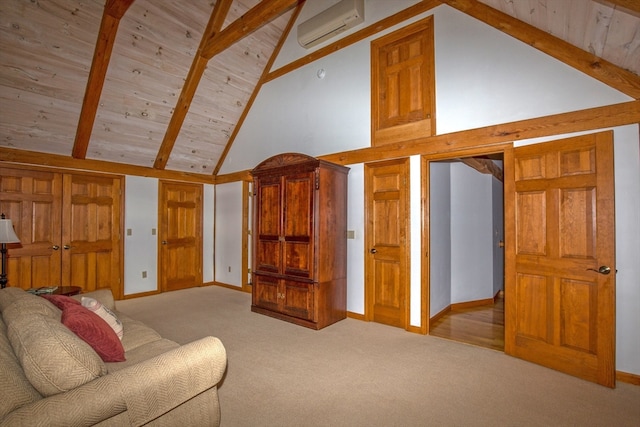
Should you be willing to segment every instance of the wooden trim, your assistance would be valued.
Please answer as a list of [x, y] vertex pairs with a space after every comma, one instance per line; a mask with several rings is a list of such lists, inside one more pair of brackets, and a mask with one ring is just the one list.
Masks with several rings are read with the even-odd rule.
[[87, 151], [106, 75], [119, 26], [120, 20], [134, 0], [108, 0], [105, 6], [98, 35], [80, 114], [72, 154], [73, 158], [84, 159]]
[[249, 275], [249, 258], [248, 254], [249, 246], [249, 226], [250, 222], [249, 215], [249, 200], [251, 196], [249, 193], [249, 183], [246, 181], [242, 181], [242, 234], [241, 238], [242, 242], [241, 269], [241, 277], [242, 289], [246, 292], [251, 292], [252, 289], [250, 280], [248, 279]]
[[244, 170], [246, 171], [241, 171], [233, 173], [223, 175], [219, 175], [215, 176], [214, 180], [215, 184], [221, 184], [234, 182], [241, 181], [252, 181], [252, 176], [250, 170]]
[[12, 163], [33, 166], [41, 166], [75, 170], [91, 171], [96, 172], [159, 178], [169, 180], [210, 184], [215, 184], [215, 178], [209, 175], [203, 175], [184, 172], [156, 170], [152, 168], [98, 160], [84, 159], [77, 159], [66, 156], [6, 148], [0, 146], [0, 162]]
[[124, 300], [147, 296], [156, 295], [162, 293], [158, 290], [154, 290], [156, 291], [151, 291], [143, 292], [132, 294], [124, 295], [123, 293], [123, 298]]
[[622, 382], [632, 384], [638, 386], [640, 386], [640, 375], [624, 372], [620, 371], [616, 371], [616, 380]]
[[246, 290], [242, 287], [240, 286], [223, 283], [223, 282], [222, 282], [215, 281], [207, 283], [216, 286], [239, 291], [244, 292], [251, 292], [251, 289]]
[[367, 320], [363, 314], [356, 313], [349, 311], [347, 311], [347, 317], [350, 318], [362, 321], [367, 321]]
[[266, 77], [277, 57], [301, 10], [304, 3], [300, 3], [292, 15], [277, 45], [271, 55], [258, 82], [254, 88], [250, 97], [246, 104], [244, 109], [238, 121], [235, 126], [229, 139], [223, 151], [213, 172], [213, 176], [217, 175], [223, 164], [239, 132], [263, 85], [266, 80]]
[[481, 306], [492, 305], [494, 304], [494, 298], [493, 297], [485, 299], [456, 303], [452, 303], [450, 306], [452, 311], [469, 308]]
[[441, 4], [441, 0], [423, 0], [418, 3], [382, 20], [372, 24], [365, 28], [311, 53], [272, 72], [267, 75], [264, 83], [271, 81], [299, 68], [315, 61], [351, 45], [413, 17], [430, 10]]
[[216, 2], [206, 28], [201, 39], [198, 51], [193, 60], [175, 107], [156, 157], [154, 164], [154, 169], [164, 169], [167, 163], [183, 124], [189, 109], [207, 65], [209, 58], [205, 58], [202, 52], [209, 41], [221, 28], [232, 4], [232, 0], [221, 0]]
[[[615, 65], [531, 25], [517, 19], [482, 3], [477, 0], [441, 0], [446, 4], [491, 26], [588, 75], [623, 93], [636, 99], [640, 99], [640, 76]], [[616, 2], [624, 7], [631, 8], [632, 0], [619, 0]], [[640, 9], [636, 4], [634, 10]]]
[[429, 319], [431, 322], [435, 322], [444, 316], [448, 313], [451, 312], [451, 305], [446, 306], [446, 307]]
[[425, 335], [429, 333], [431, 320], [430, 319], [430, 163], [426, 157], [422, 156], [420, 161], [421, 165], [420, 183], [421, 201], [421, 255], [420, 259], [421, 263], [421, 311], [420, 315], [421, 321], [421, 333]]
[[496, 146], [500, 144], [533, 138], [558, 135], [576, 132], [593, 130], [638, 123], [640, 119], [640, 101], [636, 100], [617, 104], [558, 114], [480, 128], [421, 138], [409, 141], [394, 143], [379, 147], [370, 147], [326, 155], [317, 158], [342, 165], [363, 163], [422, 154], [434, 155], [472, 148]]

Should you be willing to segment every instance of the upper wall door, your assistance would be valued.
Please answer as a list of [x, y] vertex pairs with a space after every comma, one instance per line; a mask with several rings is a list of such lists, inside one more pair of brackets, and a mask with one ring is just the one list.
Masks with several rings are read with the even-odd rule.
[[506, 216], [516, 219], [507, 223], [505, 314], [505, 349], [506, 353], [610, 387], [615, 386], [615, 288], [613, 152], [612, 131], [522, 147], [505, 154], [505, 190]]
[[433, 17], [429, 17], [372, 42], [372, 64], [371, 68], [372, 78], [372, 145], [376, 146], [400, 141], [414, 139], [435, 134], [435, 99]]
[[159, 218], [160, 226], [159, 237], [160, 241], [159, 260], [159, 282], [161, 291], [169, 291], [183, 289], [202, 285], [203, 280], [202, 271], [202, 197], [203, 189], [202, 185], [160, 181], [159, 192]]

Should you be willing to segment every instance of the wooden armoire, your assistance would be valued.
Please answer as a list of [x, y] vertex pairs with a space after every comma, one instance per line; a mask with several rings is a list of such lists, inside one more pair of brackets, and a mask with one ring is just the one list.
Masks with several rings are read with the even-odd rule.
[[346, 317], [346, 267], [347, 181], [349, 168], [326, 162], [303, 154], [287, 153], [274, 156], [262, 162], [252, 171], [254, 202], [253, 208], [252, 311], [314, 329], [321, 329]]

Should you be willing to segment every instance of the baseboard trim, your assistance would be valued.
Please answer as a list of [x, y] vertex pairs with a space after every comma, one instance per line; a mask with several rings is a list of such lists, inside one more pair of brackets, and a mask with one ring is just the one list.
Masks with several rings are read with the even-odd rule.
[[448, 306], [447, 306], [442, 310], [430, 318], [430, 322], [434, 322], [438, 320], [444, 316], [452, 310], [452, 306], [450, 305]]
[[362, 314], [347, 311], [347, 317], [350, 318], [363, 321], [366, 321], [365, 316]]
[[616, 380], [621, 382], [628, 383], [633, 385], [640, 386], [640, 375], [629, 373], [624, 372], [620, 371], [616, 371]]

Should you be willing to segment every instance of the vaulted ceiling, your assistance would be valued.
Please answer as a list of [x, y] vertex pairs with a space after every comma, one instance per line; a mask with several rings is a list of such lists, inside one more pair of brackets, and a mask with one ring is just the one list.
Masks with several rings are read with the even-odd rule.
[[[78, 166], [82, 162], [104, 170], [127, 166], [124, 172], [165, 171], [214, 178], [261, 85], [285, 72], [271, 68], [285, 37], [294, 29], [295, 20], [304, 4], [303, 0], [98, 0], [3, 0], [0, 4], [0, 160], [34, 161], [40, 156], [43, 164]], [[441, 0], [508, 33], [514, 32], [513, 17], [518, 21], [518, 38], [546, 51], [550, 39], [561, 46], [552, 48], [556, 56], [572, 65], [571, 53], [562, 58], [563, 42], [601, 59], [590, 63], [592, 67], [604, 67], [608, 74], [612, 68], [619, 80], [632, 80], [635, 88], [640, 71], [640, 2], [631, 0]], [[418, 13], [441, 3], [435, 0], [422, 0], [411, 9]], [[373, 33], [371, 23], [360, 31], [363, 38]], [[541, 33], [555, 37], [539, 38]]]

